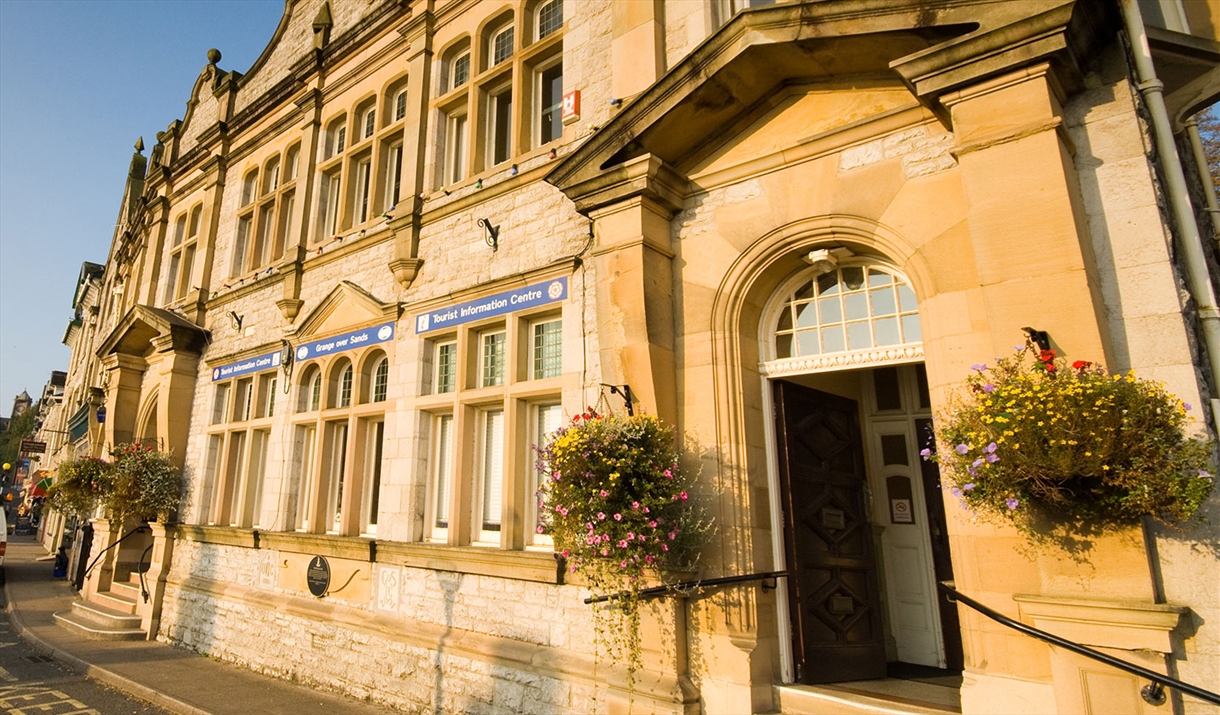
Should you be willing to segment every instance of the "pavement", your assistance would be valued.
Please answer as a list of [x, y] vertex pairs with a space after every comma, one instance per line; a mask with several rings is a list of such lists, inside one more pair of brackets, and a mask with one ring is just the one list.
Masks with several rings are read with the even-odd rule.
[[141, 700], [182, 715], [337, 715], [383, 715], [394, 711], [267, 676], [157, 641], [99, 641], [80, 636], [54, 623], [52, 613], [69, 610], [77, 595], [66, 580], [52, 578], [53, 565], [44, 549], [32, 536], [10, 536], [3, 568], [6, 609], [14, 631], [33, 648], [94, 679]]

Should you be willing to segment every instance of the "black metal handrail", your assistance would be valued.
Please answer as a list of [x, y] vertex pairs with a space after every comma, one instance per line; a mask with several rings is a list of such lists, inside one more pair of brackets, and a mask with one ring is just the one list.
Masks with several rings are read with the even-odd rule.
[[155, 542], [146, 547], [139, 560], [136, 567], [140, 584], [142, 600], [147, 603], [150, 597], [145, 578], [145, 569], [143, 569], [144, 561], [148, 554], [155, 546]]
[[[640, 591], [638, 597], [642, 599], [661, 598], [676, 592], [700, 589], [753, 581], [783, 578], [789, 575], [787, 571], [775, 571], [743, 575], [686, 581], [675, 584], [649, 588]], [[592, 604], [624, 599], [630, 595], [631, 591], [622, 591], [612, 594], [592, 597], [584, 599], [584, 604]], [[775, 585], [768, 585], [764, 583], [763, 587], [764, 591], [774, 589]]]
[[149, 528], [145, 525], [141, 525], [133, 529], [98, 553], [86, 570], [84, 578], [88, 578], [89, 575], [98, 562], [106, 552], [118, 545], [131, 536], [137, 533], [141, 533]]
[[953, 601], [958, 601], [994, 621], [1032, 637], [1103, 663], [1136, 676], [1150, 680], [1151, 684], [1141, 689], [1141, 694], [1147, 702], [1158, 705], [1164, 702], [1163, 686], [1171, 687], [1205, 701], [1220, 705], [1220, 694], [1215, 693], [1114, 657], [1025, 624], [1003, 615], [956, 590], [950, 582], [939, 582], [938, 587]]

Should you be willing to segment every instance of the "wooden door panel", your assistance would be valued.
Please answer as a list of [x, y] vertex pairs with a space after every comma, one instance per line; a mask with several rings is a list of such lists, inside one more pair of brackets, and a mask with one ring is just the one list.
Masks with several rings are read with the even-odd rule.
[[813, 683], [884, 677], [886, 667], [875, 559], [865, 497], [865, 474], [857, 408], [853, 401], [777, 380], [775, 387], [778, 454], [785, 515], [785, 544], [790, 572], [789, 594], [793, 628], [793, 646], [799, 682]]

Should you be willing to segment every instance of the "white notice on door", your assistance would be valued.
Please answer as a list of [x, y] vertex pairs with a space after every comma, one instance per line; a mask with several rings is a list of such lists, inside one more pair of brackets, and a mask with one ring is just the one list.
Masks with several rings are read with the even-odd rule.
[[913, 523], [911, 499], [891, 499], [891, 522], [897, 524], [904, 523], [906, 524]]

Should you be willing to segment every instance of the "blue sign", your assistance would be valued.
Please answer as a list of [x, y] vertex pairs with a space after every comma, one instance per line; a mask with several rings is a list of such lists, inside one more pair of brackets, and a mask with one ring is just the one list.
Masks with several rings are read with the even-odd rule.
[[393, 339], [395, 331], [394, 322], [384, 324], [363, 329], [320, 340], [301, 344], [296, 347], [295, 357], [298, 362], [310, 360], [329, 354], [341, 352], [372, 344], [387, 342]]
[[215, 368], [212, 372], [212, 381], [222, 380], [242, 375], [279, 367], [281, 360], [281, 353], [277, 351]]
[[421, 334], [484, 318], [496, 316], [519, 310], [560, 301], [566, 298], [568, 285], [566, 276], [556, 279], [484, 297], [452, 306], [442, 308], [417, 315], [415, 325], [416, 333]]

